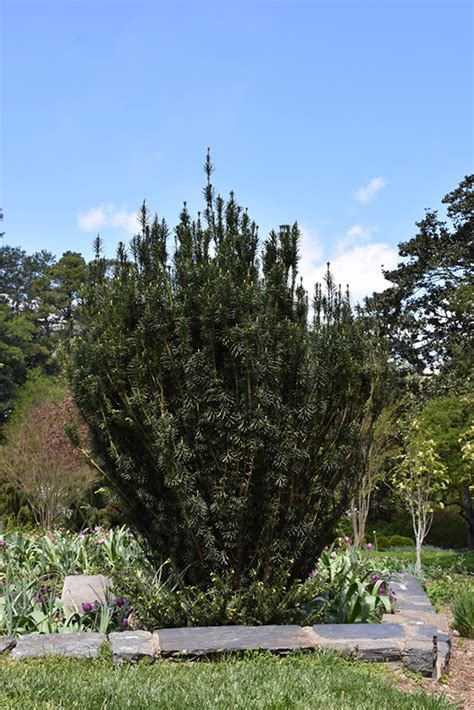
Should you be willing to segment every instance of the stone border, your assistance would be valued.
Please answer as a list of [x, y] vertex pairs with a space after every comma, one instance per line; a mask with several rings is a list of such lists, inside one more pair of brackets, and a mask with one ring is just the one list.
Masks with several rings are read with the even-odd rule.
[[365, 662], [394, 662], [413, 672], [438, 679], [447, 666], [450, 655], [449, 627], [446, 617], [436, 614], [418, 580], [411, 575], [401, 574], [391, 583], [395, 590], [397, 611], [393, 614], [385, 614], [380, 624], [322, 624], [304, 627], [293, 625], [280, 626], [270, 625], [256, 627], [238, 626], [203, 627], [161, 629], [154, 632], [142, 631], [113, 632], [108, 636], [93, 632], [66, 634], [30, 634], [18, 638], [0, 637], [0, 654], [7, 653], [15, 660], [53, 654], [78, 658], [98, 658], [102, 644], [108, 640], [111, 644], [113, 663], [118, 665], [144, 659], [152, 662], [158, 658], [194, 658], [216, 654], [256, 650], [286, 653], [298, 650], [331, 649]]

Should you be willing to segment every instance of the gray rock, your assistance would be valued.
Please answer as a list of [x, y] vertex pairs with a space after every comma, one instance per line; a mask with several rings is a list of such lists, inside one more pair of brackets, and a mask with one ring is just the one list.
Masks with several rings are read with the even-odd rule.
[[451, 654], [451, 646], [450, 641], [437, 641], [437, 653], [435, 667], [433, 677], [438, 681], [447, 668], [448, 666]]
[[423, 590], [420, 580], [415, 576], [408, 573], [399, 573], [396, 580], [399, 584], [403, 585], [409, 589], [419, 589]]
[[435, 626], [421, 623], [419, 624], [415, 624], [406, 624], [404, 628], [405, 628], [405, 635], [407, 639], [417, 639], [417, 640], [434, 642], [438, 635], [438, 631]]
[[17, 660], [25, 658], [42, 657], [49, 655], [58, 655], [79, 658], [94, 658], [98, 656], [100, 652], [101, 646], [106, 640], [106, 636], [95, 632], [86, 632], [88, 633], [54, 634], [41, 635], [39, 634], [31, 634], [22, 636], [18, 639], [17, 644], [11, 653], [11, 658]]
[[283, 626], [270, 625], [257, 627], [235, 626], [183, 628], [169, 629], [162, 629], [155, 632], [161, 655], [182, 655], [195, 656], [219, 653], [224, 651], [265, 650], [280, 652], [316, 647], [315, 640], [310, 628], [304, 629], [298, 626]]
[[404, 601], [400, 604], [397, 599], [396, 605], [398, 610], [399, 610], [403, 613], [408, 611], [418, 613], [433, 613], [433, 608], [429, 602]]
[[348, 640], [371, 639], [403, 639], [404, 635], [404, 630], [402, 625], [397, 623], [386, 623], [382, 624], [319, 624], [312, 627], [313, 631], [320, 637], [328, 639], [343, 641]]
[[316, 647], [331, 650], [337, 651], [340, 656], [348, 657], [357, 653], [357, 643], [355, 639], [345, 638], [331, 638], [327, 636], [323, 636], [314, 631], [314, 627], [305, 627], [310, 629], [314, 639]]
[[61, 598], [64, 604], [75, 611], [83, 612], [82, 604], [86, 603], [93, 604], [96, 602], [102, 603], [106, 600], [108, 591], [111, 590], [112, 584], [110, 579], [103, 575], [70, 575], [65, 577]]
[[398, 612], [394, 615], [383, 615], [382, 624], [393, 623], [394, 617], [400, 625], [407, 626], [420, 626], [424, 624], [436, 627], [440, 631], [447, 633], [449, 630], [449, 625], [446, 617], [441, 614], [436, 614], [433, 612], [428, 613], [419, 611], [409, 611], [405, 610], [402, 612]]
[[403, 664], [407, 670], [422, 674], [423, 676], [432, 677], [435, 667], [435, 648], [432, 641], [407, 641], [403, 658]]
[[4, 636], [5, 637], [0, 637], [0, 655], [12, 649], [16, 644], [16, 640], [12, 637]]
[[403, 641], [399, 638], [393, 638], [391, 639], [362, 639], [357, 642], [357, 660], [368, 662], [400, 661], [404, 647]]
[[123, 663], [134, 662], [142, 658], [146, 658], [152, 663], [159, 650], [157, 639], [152, 633], [145, 631], [138, 630], [134, 631], [114, 632], [109, 634], [109, 641], [111, 642], [113, 661], [114, 665], [119, 665]]

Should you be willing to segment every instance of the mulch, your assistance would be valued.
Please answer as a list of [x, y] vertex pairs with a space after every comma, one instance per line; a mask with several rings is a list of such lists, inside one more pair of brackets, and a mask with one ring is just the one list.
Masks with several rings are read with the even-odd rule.
[[474, 639], [467, 639], [451, 634], [451, 657], [448, 670], [437, 683], [427, 678], [417, 679], [408, 676], [401, 670], [396, 672], [397, 684], [400, 689], [411, 693], [417, 687], [421, 687], [428, 693], [439, 696], [444, 695], [455, 705], [464, 710], [474, 710]]

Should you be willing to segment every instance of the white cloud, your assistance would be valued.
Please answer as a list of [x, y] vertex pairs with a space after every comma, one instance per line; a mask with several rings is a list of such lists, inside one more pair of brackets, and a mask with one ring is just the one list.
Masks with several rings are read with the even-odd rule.
[[88, 211], [77, 215], [77, 222], [80, 229], [89, 232], [95, 231], [101, 228], [110, 227], [114, 227], [125, 230], [130, 234], [134, 234], [139, 229], [139, 225], [136, 212], [129, 212], [111, 203], [103, 203], [97, 207], [89, 209]]
[[79, 213], [77, 217], [77, 221], [80, 228], [84, 231], [94, 231], [100, 227], [104, 224], [106, 218], [104, 210], [101, 206], [96, 208], [91, 208], [88, 212], [84, 213]]
[[[344, 291], [348, 283], [353, 304], [376, 291], [382, 291], [391, 284], [383, 277], [382, 268], [391, 269], [396, 266], [398, 259], [397, 250], [383, 242], [369, 242], [376, 227], [369, 228], [358, 225], [352, 225], [343, 237], [327, 252], [323, 249], [317, 235], [303, 228], [300, 249], [300, 273], [303, 278], [303, 282], [311, 297], [313, 293], [315, 283], [323, 281], [327, 267], [326, 263], [330, 261], [330, 268], [336, 282], [341, 285]], [[354, 240], [363, 240], [362, 244], [354, 243]]]
[[350, 227], [347, 230], [344, 237], [337, 241], [337, 253], [347, 251], [347, 249], [361, 243], [365, 243], [371, 241], [373, 234], [378, 228], [376, 225], [370, 226], [364, 226], [359, 224], [355, 224]]
[[378, 191], [384, 187], [386, 183], [384, 178], [380, 177], [376, 177], [371, 179], [369, 183], [365, 186], [360, 187], [355, 193], [356, 199], [362, 203], [366, 203], [372, 200], [375, 196]]
[[[359, 245], [337, 255], [331, 262], [330, 267], [336, 283], [340, 283], [344, 290], [348, 284], [352, 302], [357, 302], [376, 291], [381, 291], [389, 287], [390, 283], [383, 277], [382, 266], [386, 269], [391, 269], [396, 266], [398, 259], [398, 252], [385, 243], [372, 243], [365, 245]], [[320, 267], [319, 276], [321, 280], [326, 267]]]
[[301, 237], [299, 251], [300, 258], [299, 263], [299, 274], [303, 279], [303, 283], [311, 297], [317, 278], [316, 278], [323, 255], [324, 250], [318, 241], [317, 235], [312, 231], [300, 225]]

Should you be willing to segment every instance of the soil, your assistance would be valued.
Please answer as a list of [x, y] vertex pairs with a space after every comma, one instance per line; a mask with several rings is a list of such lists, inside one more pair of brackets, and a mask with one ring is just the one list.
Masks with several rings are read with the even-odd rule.
[[420, 679], [407, 676], [402, 670], [396, 672], [398, 688], [412, 692], [417, 687], [422, 687], [426, 692], [436, 695], [444, 695], [456, 706], [463, 710], [474, 710], [474, 639], [461, 638], [457, 636], [451, 635], [451, 657], [448, 669], [438, 682], [426, 678]]

